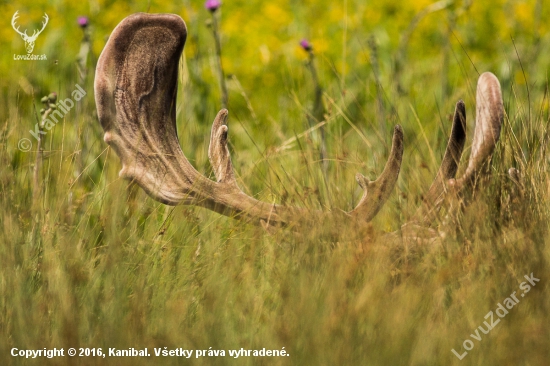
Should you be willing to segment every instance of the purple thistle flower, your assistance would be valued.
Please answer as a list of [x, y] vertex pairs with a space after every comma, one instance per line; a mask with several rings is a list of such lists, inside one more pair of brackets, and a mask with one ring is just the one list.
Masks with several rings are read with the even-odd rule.
[[82, 28], [86, 28], [87, 27], [89, 23], [89, 19], [85, 16], [79, 16], [77, 19], [77, 21], [78, 25]]
[[210, 11], [213, 12], [215, 12], [221, 5], [222, 4], [220, 0], [207, 0], [205, 3], [205, 8]]
[[302, 39], [300, 42], [300, 45], [305, 51], [310, 52], [312, 49], [313, 48], [311, 43], [306, 39]]

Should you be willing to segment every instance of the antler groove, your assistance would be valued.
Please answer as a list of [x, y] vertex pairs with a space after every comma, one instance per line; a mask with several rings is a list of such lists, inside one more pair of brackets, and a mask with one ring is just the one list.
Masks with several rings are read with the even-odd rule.
[[500, 136], [501, 127], [504, 117], [504, 110], [499, 80], [491, 72], [485, 72], [479, 77], [476, 94], [476, 117], [473, 141], [468, 165], [465, 172], [459, 179], [455, 178], [465, 141], [466, 123], [466, 112], [464, 102], [460, 100], [456, 105], [451, 134], [441, 166], [434, 181], [425, 197], [423, 204], [415, 214], [415, 221], [420, 221], [426, 224], [432, 222], [447, 194], [450, 190], [457, 195], [471, 188], [479, 177], [486, 173], [488, 169], [488, 163]]
[[263, 202], [245, 194], [237, 185], [227, 145], [227, 110], [221, 110], [214, 121], [212, 128], [208, 155], [216, 177], [216, 183], [202, 175], [189, 163], [180, 146], [177, 135], [175, 108], [177, 92], [178, 63], [185, 43], [187, 32], [185, 24], [179, 16], [171, 14], [152, 14], [138, 13], [125, 18], [113, 31], [98, 61], [95, 82], [95, 95], [99, 119], [105, 132], [104, 139], [115, 151], [122, 161], [120, 176], [134, 181], [153, 198], [168, 205], [184, 204], [201, 206], [228, 216], [253, 218], [255, 223], [281, 224], [311, 218], [343, 216], [354, 222], [368, 222], [377, 214], [389, 196], [397, 180], [403, 155], [403, 132], [400, 126], [395, 126], [389, 159], [382, 174], [377, 180], [370, 182], [360, 174], [356, 179], [365, 192], [357, 207], [349, 213], [309, 211], [301, 208], [284, 206]]

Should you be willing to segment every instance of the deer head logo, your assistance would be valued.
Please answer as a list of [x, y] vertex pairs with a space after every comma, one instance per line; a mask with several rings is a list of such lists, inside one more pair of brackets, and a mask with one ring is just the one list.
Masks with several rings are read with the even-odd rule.
[[42, 23], [42, 27], [39, 31], [35, 30], [31, 36], [27, 35], [27, 29], [23, 32], [19, 31], [19, 26], [16, 26], [16, 21], [19, 16], [17, 10], [12, 18], [11, 24], [14, 30], [19, 34], [20, 34], [25, 43], [25, 47], [28, 53], [31, 54], [34, 48], [35, 42], [39, 34], [43, 31], [47, 24], [49, 19], [46, 13], [44, 15], [44, 20]]

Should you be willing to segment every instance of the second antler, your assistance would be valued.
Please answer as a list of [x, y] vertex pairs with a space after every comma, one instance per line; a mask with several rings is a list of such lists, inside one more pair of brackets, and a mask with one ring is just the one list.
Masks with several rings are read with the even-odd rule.
[[419, 209], [416, 216], [416, 220], [427, 223], [432, 221], [447, 193], [451, 191], [457, 194], [472, 188], [476, 184], [476, 180], [486, 172], [488, 164], [500, 136], [501, 127], [504, 117], [504, 110], [500, 85], [496, 76], [489, 72], [485, 72], [479, 77], [476, 94], [476, 114], [474, 136], [467, 169], [459, 179], [455, 179], [465, 142], [466, 134], [466, 115], [465, 104], [461, 99], [456, 105], [451, 133], [440, 168], [425, 197], [423, 204]]
[[[397, 181], [403, 154], [403, 130], [398, 124], [394, 129], [391, 151], [383, 172], [374, 182], [358, 173], [356, 179], [365, 192], [356, 208], [349, 212], [318, 212], [263, 202], [247, 195], [237, 185], [227, 144], [228, 132], [227, 119], [228, 111], [224, 109], [218, 113], [213, 123], [208, 154], [217, 181], [212, 181], [197, 171], [186, 158], [178, 142], [175, 115], [179, 59], [185, 43], [187, 32], [185, 24], [179, 16], [171, 14], [155, 14], [137, 13], [126, 18], [114, 29], [98, 61], [95, 80], [95, 95], [99, 119], [105, 132], [104, 139], [115, 151], [122, 161], [121, 176], [134, 181], [154, 199], [169, 205], [187, 204], [201, 206], [228, 216], [252, 218], [255, 223], [282, 224], [307, 218], [315, 219], [336, 216], [348, 218], [355, 223], [370, 222], [387, 200]], [[437, 209], [442, 197], [451, 185], [457, 190], [470, 186], [490, 156], [498, 139], [503, 115], [499, 81], [489, 72], [480, 77], [477, 95], [477, 121], [470, 163], [463, 178], [448, 183], [455, 175], [465, 139], [465, 108], [462, 102], [457, 103], [451, 136], [440, 170], [428, 193], [422, 212], [428, 216]]]

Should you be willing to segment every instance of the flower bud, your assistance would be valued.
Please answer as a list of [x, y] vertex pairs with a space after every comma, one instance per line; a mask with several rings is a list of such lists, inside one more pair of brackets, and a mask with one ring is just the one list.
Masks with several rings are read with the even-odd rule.
[[205, 8], [211, 12], [215, 12], [221, 5], [221, 1], [219, 0], [207, 0], [205, 3]]
[[89, 19], [85, 16], [80, 16], [77, 18], [77, 22], [80, 27], [84, 29], [85, 28], [89, 25]]
[[306, 51], [308, 52], [312, 50], [312, 44], [306, 39], [302, 39], [300, 42], [300, 46]]

